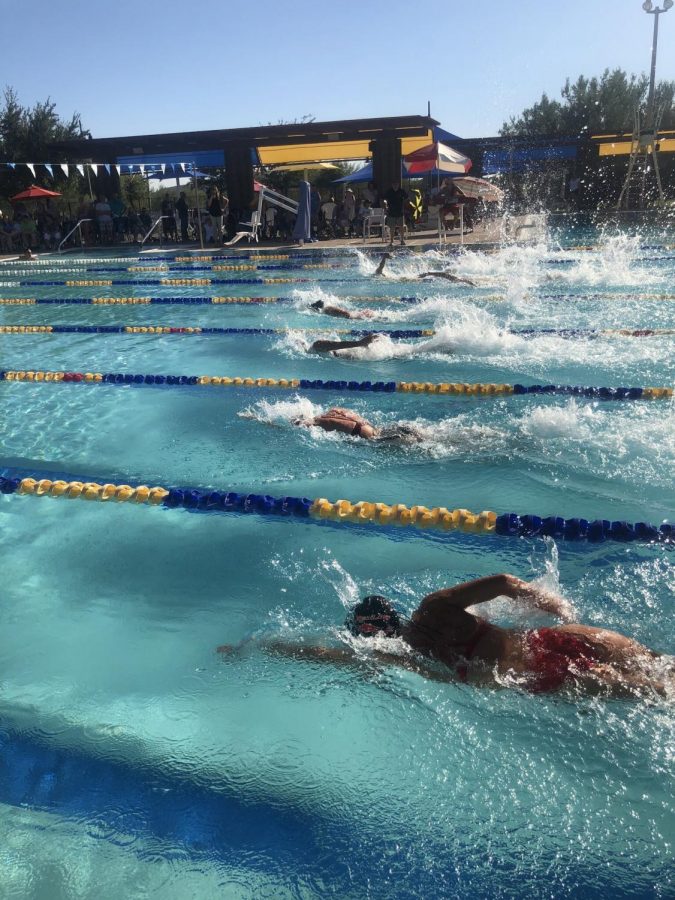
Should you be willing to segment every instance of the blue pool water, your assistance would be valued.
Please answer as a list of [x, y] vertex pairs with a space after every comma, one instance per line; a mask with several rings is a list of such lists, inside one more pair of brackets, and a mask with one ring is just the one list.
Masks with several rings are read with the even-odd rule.
[[[576, 604], [583, 622], [616, 628], [667, 654], [675, 651], [673, 553], [664, 545], [563, 543], [454, 533], [443, 538], [277, 519], [7, 496], [0, 500], [3, 568], [0, 643], [0, 896], [13, 898], [130, 897], [194, 898], [673, 897], [673, 700], [652, 703], [571, 699], [428, 682], [403, 669], [338, 669], [269, 656], [250, 644], [241, 656], [219, 660], [214, 647], [252, 637], [340, 643], [346, 608], [365, 592], [388, 593], [406, 613], [431, 589], [504, 570], [557, 587]], [[478, 288], [403, 280], [449, 260], [435, 251], [395, 258], [385, 280], [370, 279], [377, 258], [356, 253], [319, 257], [344, 268], [302, 269], [316, 257], [267, 261], [284, 269], [208, 273], [202, 263], [166, 262], [181, 272], [128, 272], [129, 266], [159, 265], [158, 254], [93, 254], [0, 267], [0, 297], [283, 296], [290, 302], [250, 305], [0, 306], [0, 324], [153, 325], [293, 329], [277, 335], [0, 334], [0, 368], [387, 381], [393, 380], [673, 386], [675, 337], [521, 335], [523, 329], [675, 329], [673, 236], [552, 233], [545, 245], [467, 252], [451, 260]], [[551, 396], [489, 398], [212, 388], [0, 383], [0, 467], [4, 472], [300, 496], [651, 522], [673, 521], [675, 420], [672, 402], [611, 402]], [[329, 405], [348, 405], [378, 424], [414, 421], [426, 436], [420, 446], [391, 449], [290, 424]], [[350, 360], [307, 355], [307, 342], [351, 325], [368, 329], [434, 328], [435, 336], [401, 341], [382, 339]], [[326, 321], [306, 308], [319, 297], [380, 311], [371, 322]], [[487, 612], [502, 623], [544, 622], [498, 599]], [[20, 281], [134, 280], [106, 287], [24, 286]], [[239, 279], [239, 284], [172, 286], [147, 283], [169, 277]], [[264, 277], [304, 278], [303, 283], [246, 284]]]

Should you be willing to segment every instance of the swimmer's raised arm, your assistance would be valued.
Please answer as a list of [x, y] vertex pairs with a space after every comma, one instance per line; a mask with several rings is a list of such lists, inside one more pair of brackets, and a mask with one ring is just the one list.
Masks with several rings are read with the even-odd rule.
[[447, 605], [462, 609], [492, 600], [499, 596], [505, 596], [515, 600], [522, 600], [537, 609], [560, 617], [567, 621], [571, 621], [575, 618], [571, 604], [563, 598], [529, 583], [508, 573], [496, 574], [464, 583], [432, 593], [423, 599], [422, 604], [442, 602]]
[[381, 276], [387, 261], [392, 255], [388, 253], [383, 253], [382, 257], [378, 266], [373, 274], [376, 276]]

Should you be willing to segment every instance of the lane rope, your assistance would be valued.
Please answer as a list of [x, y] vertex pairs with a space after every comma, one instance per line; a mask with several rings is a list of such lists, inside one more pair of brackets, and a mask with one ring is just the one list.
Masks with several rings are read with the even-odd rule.
[[325, 498], [283, 497], [220, 490], [208, 491], [191, 488], [120, 484], [32, 477], [13, 478], [2, 476], [0, 480], [0, 494], [87, 500], [102, 503], [111, 502], [178, 508], [202, 512], [251, 513], [308, 519], [317, 522], [405, 528], [446, 533], [456, 531], [473, 534], [491, 534], [514, 537], [548, 536], [564, 540], [598, 542], [609, 540], [628, 542], [671, 543], [675, 537], [675, 528], [667, 522], [658, 527], [644, 522], [630, 523], [625, 521], [593, 520], [552, 516], [520, 515], [513, 513], [498, 514], [490, 510], [477, 513], [462, 508], [450, 509], [441, 506], [430, 508], [423, 505], [387, 504], [377, 502], [340, 500], [332, 501]]
[[0, 370], [0, 380], [16, 382], [55, 383], [72, 383], [156, 386], [205, 386], [275, 388], [309, 390], [330, 390], [342, 392], [398, 392], [424, 394], [484, 396], [527, 395], [541, 394], [579, 396], [604, 400], [640, 400], [673, 399], [673, 387], [600, 387], [596, 386], [499, 384], [493, 383], [458, 383], [345, 381], [341, 380], [267, 378], [150, 374], [49, 371], [34, 369], [30, 370]]
[[[127, 333], [140, 334], [175, 334], [268, 335], [285, 334], [290, 332], [315, 333], [336, 333], [363, 336], [377, 333], [398, 338], [412, 338], [434, 336], [437, 332], [433, 329], [420, 329], [388, 330], [380, 328], [376, 329], [340, 329], [329, 326], [312, 328], [287, 326], [283, 328], [235, 328], [195, 326], [135, 325], [41, 325], [17, 324], [0, 326], [0, 334], [65, 333], [90, 333], [113, 334]], [[600, 330], [578, 329], [529, 329], [513, 329], [505, 333], [524, 336], [555, 335], [566, 337], [634, 337], [638, 338], [669, 335], [675, 334], [675, 329], [604, 329]]]

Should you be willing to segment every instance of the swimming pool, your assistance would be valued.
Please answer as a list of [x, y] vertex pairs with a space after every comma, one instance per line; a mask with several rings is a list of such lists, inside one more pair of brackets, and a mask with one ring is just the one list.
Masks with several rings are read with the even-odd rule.
[[[346, 608], [365, 592], [385, 592], [409, 613], [421, 595], [444, 585], [502, 570], [560, 585], [589, 624], [606, 624], [664, 652], [673, 652], [672, 598], [675, 574], [668, 546], [639, 543], [594, 543], [328, 524], [288, 518], [2, 496], [3, 549], [0, 882], [7, 897], [543, 897], [672, 897], [673, 705], [584, 700], [430, 683], [403, 669], [352, 671], [268, 656], [250, 644], [241, 656], [218, 660], [214, 647], [253, 636], [340, 642]], [[673, 235], [551, 234], [547, 245], [466, 252], [452, 261], [479, 287], [401, 281], [448, 260], [434, 251], [394, 259], [387, 279], [371, 279], [376, 258], [356, 253], [214, 260], [213, 265], [255, 265], [256, 269], [216, 271], [163, 254], [105, 253], [2, 265], [0, 298], [281, 297], [284, 303], [0, 305], [0, 324], [201, 327], [293, 329], [276, 334], [0, 333], [0, 369], [318, 379], [338, 381], [673, 386], [673, 337], [539, 333], [545, 329], [598, 330], [675, 328]], [[0, 474], [199, 488], [265, 495], [360, 500], [636, 522], [673, 521], [675, 425], [672, 401], [614, 401], [556, 395], [478, 396], [329, 390], [1, 381]], [[378, 424], [414, 421], [425, 437], [420, 446], [392, 448], [292, 425], [293, 420], [331, 405], [348, 405]], [[381, 340], [352, 359], [321, 358], [304, 352], [310, 340], [350, 327], [435, 331], [419, 339]], [[307, 309], [319, 297], [381, 311], [374, 322], [326, 321]], [[489, 613], [503, 623], [532, 621], [498, 600]], [[65, 285], [66, 281], [113, 281], [108, 285]], [[211, 284], [154, 284], [195, 278]]]

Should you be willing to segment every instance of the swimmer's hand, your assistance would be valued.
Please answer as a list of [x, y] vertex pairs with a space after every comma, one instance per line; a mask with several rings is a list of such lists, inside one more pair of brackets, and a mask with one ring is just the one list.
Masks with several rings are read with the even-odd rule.
[[572, 604], [566, 599], [531, 582], [527, 582], [512, 575], [508, 575], [508, 595], [514, 599], [523, 601], [537, 609], [560, 618], [564, 623], [569, 624], [576, 622], [578, 618]]

